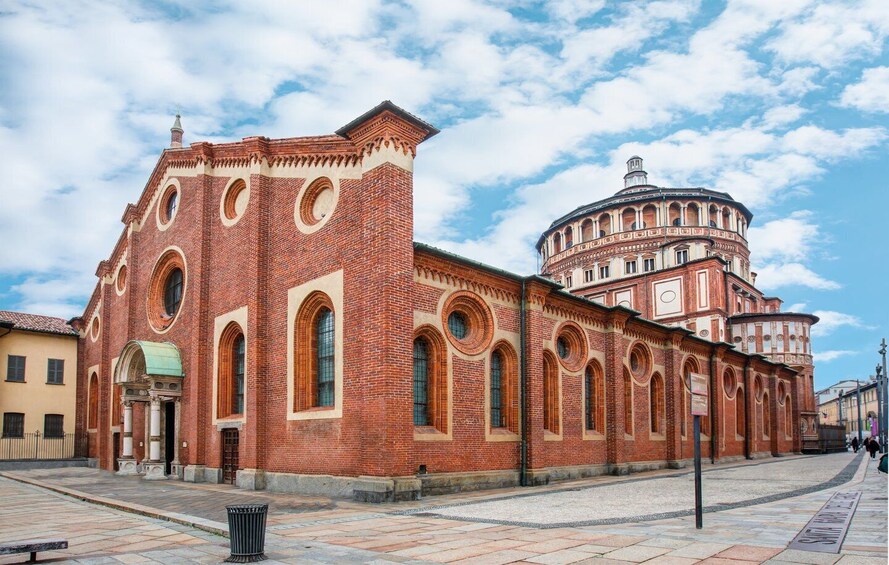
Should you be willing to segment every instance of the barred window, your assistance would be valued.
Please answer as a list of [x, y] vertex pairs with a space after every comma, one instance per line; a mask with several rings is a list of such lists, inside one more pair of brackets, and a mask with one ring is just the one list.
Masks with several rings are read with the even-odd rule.
[[60, 438], [64, 437], [64, 416], [57, 414], [46, 414], [44, 418], [44, 438]]
[[413, 349], [413, 381], [414, 403], [414, 425], [421, 426], [429, 425], [429, 414], [428, 410], [429, 406], [428, 384], [429, 372], [429, 357], [427, 345], [423, 339], [415, 339]]
[[178, 310], [181, 301], [182, 293], [183, 274], [181, 269], [175, 268], [166, 279], [164, 287], [164, 305], [165, 311], [168, 316], [174, 316]]
[[233, 362], [234, 374], [233, 401], [232, 412], [236, 414], [243, 414], [244, 410], [245, 374], [245, 340], [242, 333], [236, 339], [233, 346]]
[[56, 359], [48, 359], [47, 380], [47, 384], [63, 384], [64, 380], [64, 360]]
[[26, 357], [17, 355], [8, 355], [7, 378], [6, 376], [6, 381], [25, 382], [25, 363]]
[[7, 438], [22, 438], [24, 435], [24, 414], [20, 413], [4, 413], [2, 437]]
[[591, 367], [586, 368], [584, 383], [585, 389], [585, 422], [587, 430], [595, 430], [595, 400], [594, 396], [595, 392], [593, 371]]
[[491, 403], [491, 427], [499, 427], [503, 426], [501, 392], [502, 362], [501, 354], [496, 350], [491, 357], [490, 385], [491, 387], [490, 393]]
[[448, 317], [448, 329], [453, 336], [459, 340], [465, 338], [467, 333], [467, 324], [465, 316], [461, 312], [453, 311]]
[[332, 311], [325, 308], [318, 314], [317, 324], [317, 406], [334, 406], [334, 360], [335, 350], [334, 339], [335, 335], [334, 322], [334, 315]]

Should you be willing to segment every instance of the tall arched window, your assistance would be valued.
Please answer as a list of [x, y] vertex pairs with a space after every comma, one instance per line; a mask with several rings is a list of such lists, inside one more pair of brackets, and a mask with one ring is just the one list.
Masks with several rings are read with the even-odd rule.
[[763, 437], [767, 440], [770, 436], [770, 430], [771, 422], [770, 417], [769, 400], [769, 396], [766, 391], [763, 395], [761, 407], [762, 409], [763, 433]]
[[585, 430], [604, 433], [604, 387], [601, 368], [597, 362], [593, 361], [585, 370], [584, 381], [584, 412]]
[[623, 373], [624, 395], [624, 407], [625, 433], [628, 435], [633, 435], [633, 422], [634, 418], [633, 403], [633, 383], [629, 371], [625, 368]]
[[448, 408], [449, 404], [447, 370], [447, 348], [444, 338], [439, 331], [431, 326], [426, 325], [415, 330], [413, 345], [413, 374], [414, 416], [413, 421], [415, 426], [429, 426], [442, 433], [448, 433]]
[[244, 413], [245, 391], [246, 344], [243, 332], [237, 323], [232, 322], [223, 331], [219, 339], [217, 363], [218, 369], [217, 392], [217, 418], [223, 418]]
[[735, 397], [736, 421], [736, 435], [743, 437], [746, 435], [746, 413], [743, 395], [743, 390], [740, 386], [737, 390]]
[[429, 370], [429, 354], [426, 341], [422, 338], [414, 339], [413, 352], [413, 383], [414, 405], [413, 415], [414, 425], [421, 426], [429, 425], [429, 397], [428, 392]]
[[232, 354], [234, 359], [234, 379], [235, 383], [233, 389], [232, 409], [233, 413], [240, 414], [244, 413], [244, 394], [245, 384], [244, 380], [245, 374], [245, 340], [242, 333], [236, 340], [234, 345]]
[[793, 430], [792, 415], [792, 409], [791, 405], [790, 396], [786, 395], [784, 402], [785, 429], [785, 435], [788, 437], [792, 437]]
[[321, 292], [313, 292], [303, 301], [296, 318], [294, 349], [297, 353], [294, 374], [294, 412], [319, 407], [336, 407], [336, 326], [332, 300]]
[[651, 426], [651, 433], [656, 434], [663, 434], [665, 423], [665, 410], [664, 387], [663, 380], [659, 374], [655, 373], [651, 378], [649, 383], [650, 393], [650, 402], [649, 406]]
[[490, 419], [492, 427], [502, 427], [503, 423], [502, 396], [502, 356], [498, 351], [494, 351], [491, 356], [490, 381]]
[[89, 397], [88, 402], [88, 420], [87, 429], [96, 429], [98, 426], [98, 414], [99, 390], [98, 377], [96, 373], [93, 373], [90, 378], [88, 393]]
[[326, 407], [334, 405], [335, 364], [335, 337], [334, 314], [330, 309], [324, 308], [318, 314], [316, 325], [316, 339], [317, 373], [316, 390], [317, 406]]
[[543, 375], [544, 429], [556, 434], [560, 433], [559, 426], [558, 370], [558, 366], [555, 357], [549, 352], [544, 352]]

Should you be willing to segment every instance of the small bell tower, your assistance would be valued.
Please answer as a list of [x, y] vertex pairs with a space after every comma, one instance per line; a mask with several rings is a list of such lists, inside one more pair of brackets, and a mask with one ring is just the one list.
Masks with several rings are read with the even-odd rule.
[[171, 132], [171, 139], [170, 148], [181, 148], [184, 130], [182, 128], [180, 120], [180, 116], [177, 112], [174, 123], [170, 130]]
[[643, 169], [643, 161], [641, 157], [633, 155], [627, 162], [628, 173], [624, 176], [625, 184], [625, 188], [629, 188], [639, 186], [648, 185], [647, 173]]

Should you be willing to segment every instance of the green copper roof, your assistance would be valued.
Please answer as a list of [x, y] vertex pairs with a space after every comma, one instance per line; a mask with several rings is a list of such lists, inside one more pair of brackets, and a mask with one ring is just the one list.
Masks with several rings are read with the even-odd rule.
[[174, 344], [167, 342], [161, 343], [146, 341], [132, 341], [137, 344], [143, 352], [145, 358], [146, 368], [145, 373], [149, 375], [161, 376], [184, 377], [181, 360], [178, 348]]

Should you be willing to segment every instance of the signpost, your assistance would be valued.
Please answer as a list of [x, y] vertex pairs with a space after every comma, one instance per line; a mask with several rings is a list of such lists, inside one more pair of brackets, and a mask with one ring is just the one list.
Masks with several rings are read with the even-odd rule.
[[700, 416], [708, 416], [708, 376], [691, 372], [690, 376], [691, 402], [691, 410], [694, 420], [693, 424], [694, 442], [695, 501], [695, 511], [696, 529], [702, 529], [702, 495], [700, 429]]

